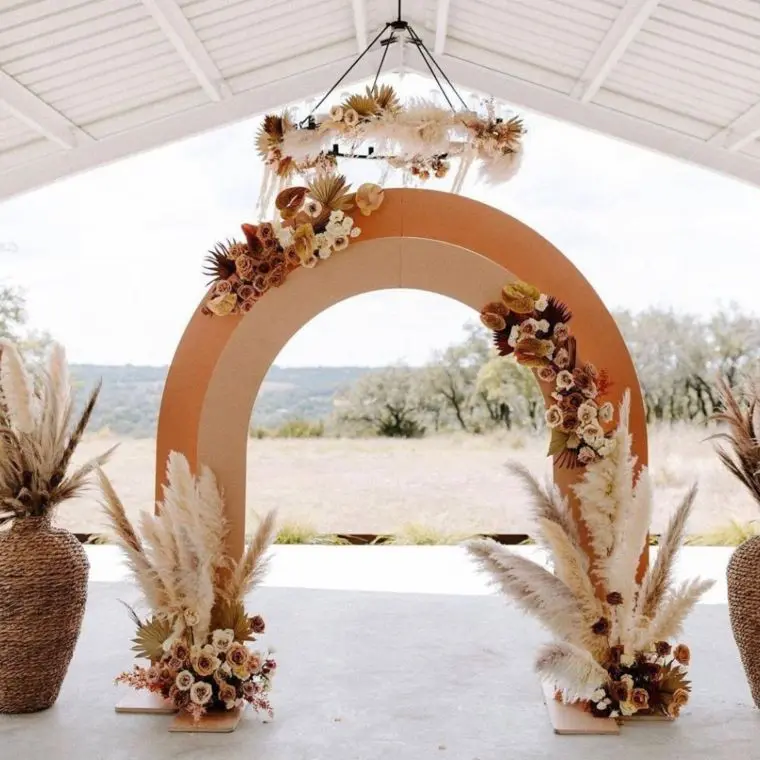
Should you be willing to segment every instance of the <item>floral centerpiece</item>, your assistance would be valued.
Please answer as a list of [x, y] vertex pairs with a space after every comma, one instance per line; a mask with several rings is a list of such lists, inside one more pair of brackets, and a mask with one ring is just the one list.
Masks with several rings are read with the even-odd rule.
[[344, 251], [361, 232], [350, 213], [355, 210], [366, 216], [379, 209], [385, 195], [379, 186], [368, 183], [361, 185], [354, 194], [342, 175], [324, 175], [303, 187], [291, 187], [280, 192], [275, 203], [279, 218], [256, 225], [242, 224], [245, 241], [232, 241], [217, 244], [207, 257], [205, 273], [212, 279], [212, 285], [203, 308], [204, 313], [220, 316], [248, 313], [262, 296], [272, 288], [281, 286], [291, 272], [301, 267], [312, 268], [335, 253]]
[[100, 473], [103, 506], [136, 579], [153, 613], [143, 620], [130, 608], [137, 629], [133, 651], [148, 662], [118, 676], [116, 682], [159, 694], [198, 721], [208, 710], [232, 710], [247, 703], [271, 717], [272, 711], [268, 696], [276, 666], [272, 651], [261, 651], [247, 646], [263, 633], [266, 625], [260, 615], [250, 616], [245, 612], [244, 597], [262, 581], [267, 569], [267, 552], [275, 536], [274, 512], [261, 521], [241, 560], [235, 561], [226, 554], [227, 527], [224, 516], [224, 501], [211, 471], [204, 466], [195, 478], [185, 457], [172, 451], [167, 464], [167, 482], [157, 516], [143, 514], [141, 537], [131, 524], [119, 498], [105, 475]]
[[657, 557], [641, 578], [639, 568], [652, 513], [652, 488], [648, 471], [643, 467], [635, 479], [636, 460], [631, 451], [631, 438], [628, 429], [630, 395], [626, 392], [619, 413], [619, 424], [609, 439], [606, 455], [587, 464], [579, 481], [572, 487], [579, 523], [571, 513], [569, 504], [556, 487], [543, 488], [527, 470], [516, 464], [512, 469], [529, 489], [538, 535], [550, 553], [554, 573], [488, 538], [468, 542], [468, 549], [475, 560], [510, 599], [545, 625], [558, 639], [540, 650], [536, 662], [537, 672], [556, 689], [558, 698], [567, 703], [581, 703], [596, 717], [609, 717], [654, 714], [676, 717], [689, 698], [690, 688], [686, 670], [691, 658], [687, 645], [674, 643], [689, 612], [714, 581], [693, 579], [674, 586], [672, 581], [674, 562], [684, 537], [685, 526], [696, 496], [696, 486], [690, 490], [674, 513], [660, 543]]
[[549, 455], [557, 457], [559, 464], [572, 467], [586, 465], [605, 456], [612, 450], [612, 433], [609, 426], [613, 419], [613, 404], [602, 399], [611, 385], [607, 373], [588, 362], [579, 365], [577, 360], [576, 341], [569, 328], [572, 315], [568, 307], [554, 297], [543, 294], [534, 286], [520, 280], [505, 285], [500, 300], [487, 303], [481, 311], [481, 322], [494, 333], [494, 343], [499, 356], [513, 355], [519, 364], [533, 369], [540, 383], [550, 387], [553, 402], [546, 411], [545, 419], [552, 432]]

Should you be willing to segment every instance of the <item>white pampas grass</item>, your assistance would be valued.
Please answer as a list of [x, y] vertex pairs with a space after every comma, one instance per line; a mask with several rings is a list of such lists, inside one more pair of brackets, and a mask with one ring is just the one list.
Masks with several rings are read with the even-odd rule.
[[224, 513], [224, 500], [211, 469], [201, 465], [198, 476], [194, 475], [186, 458], [178, 452], [171, 452], [167, 461], [167, 481], [156, 514], [142, 513], [139, 534], [128, 519], [125, 509], [107, 477], [99, 472], [103, 507], [137, 581], [157, 617], [167, 620], [172, 626], [174, 638], [189, 631], [191, 641], [205, 642], [211, 630], [215, 616], [222, 607], [233, 608], [243, 603], [243, 595], [263, 579], [267, 566], [267, 552], [275, 537], [274, 513], [270, 513], [262, 522], [242, 560], [236, 564], [227, 554], [227, 526]]
[[547, 681], [564, 693], [566, 701], [573, 702], [590, 699], [594, 693], [608, 681], [608, 673], [588, 652], [565, 642], [556, 642], [543, 646], [539, 651], [534, 667], [542, 680]]
[[652, 618], [656, 613], [660, 603], [671, 585], [673, 569], [678, 552], [683, 542], [686, 524], [696, 498], [697, 488], [695, 484], [686, 495], [670, 519], [668, 526], [660, 541], [657, 558], [654, 564], [650, 567], [642, 587], [637, 606], [637, 613], [646, 618]]
[[636, 643], [638, 648], [645, 646], [650, 642], [663, 641], [674, 638], [680, 635], [684, 621], [702, 596], [714, 585], [715, 581], [696, 578], [684, 582], [679, 586], [668, 593], [661, 601], [657, 614], [651, 622], [643, 620]]
[[494, 583], [514, 602], [522, 609], [531, 614], [553, 633], [574, 643], [582, 643], [585, 623], [576, 598], [564, 583], [540, 565], [511, 552], [505, 547], [491, 539], [474, 539], [464, 545], [480, 568], [489, 573]]
[[19, 433], [26, 434], [32, 434], [36, 426], [38, 415], [38, 408], [32, 380], [24, 365], [22, 358], [16, 346], [9, 341], [0, 340], [0, 389], [3, 401], [12, 424]]

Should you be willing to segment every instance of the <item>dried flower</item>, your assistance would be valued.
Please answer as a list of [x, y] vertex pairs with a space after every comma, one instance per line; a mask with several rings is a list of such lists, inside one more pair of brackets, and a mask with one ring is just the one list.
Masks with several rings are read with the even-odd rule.
[[597, 635], [608, 635], [610, 628], [610, 623], [608, 619], [604, 617], [600, 617], [592, 626], [592, 632]]
[[536, 302], [541, 296], [540, 291], [533, 286], [521, 281], [515, 281], [505, 286], [502, 291], [502, 298], [506, 306], [512, 311], [519, 314], [528, 314], [534, 311], [536, 306]]
[[275, 232], [274, 228], [272, 224], [268, 222], [264, 222], [259, 225], [258, 230], [258, 235], [261, 240], [266, 243], [268, 241], [275, 240]]
[[248, 300], [242, 301], [239, 305], [239, 309], [241, 313], [246, 314], [250, 312], [254, 308], [255, 304], [255, 300]]
[[262, 666], [262, 660], [259, 654], [251, 652], [249, 656], [247, 664], [247, 667], [251, 673], [257, 673], [261, 670]]
[[346, 109], [343, 115], [343, 122], [349, 127], [354, 127], [358, 124], [359, 120], [359, 116], [355, 109], [350, 108]]
[[579, 463], [583, 465], [587, 465], [596, 460], [597, 456], [594, 450], [587, 446], [582, 446], [578, 452], [578, 459]]
[[323, 207], [321, 203], [317, 200], [311, 199], [305, 205], [304, 209], [308, 216], [314, 218], [318, 217], [322, 213]]
[[340, 122], [343, 120], [344, 114], [343, 108], [338, 105], [334, 105], [330, 110], [329, 115], [331, 120], [335, 122]]
[[212, 635], [212, 643], [217, 653], [226, 652], [234, 640], [234, 630], [230, 629], [216, 629]]
[[337, 252], [344, 250], [348, 247], [349, 243], [349, 238], [344, 235], [337, 235], [333, 240], [332, 249]]
[[673, 694], [667, 705], [667, 714], [672, 717], [675, 718], [679, 716], [681, 708], [687, 704], [689, 700], [689, 693], [684, 689], [679, 687]]
[[227, 710], [232, 710], [235, 706], [237, 699], [237, 693], [235, 687], [227, 683], [224, 683], [219, 686], [218, 697], [220, 702], [222, 702]]
[[570, 363], [570, 356], [568, 351], [564, 348], [560, 348], [557, 352], [554, 359], [555, 364], [559, 369], [563, 370], [568, 368]]
[[586, 367], [582, 368], [573, 369], [572, 376], [576, 386], [582, 393], [588, 397], [593, 398], [597, 393], [595, 384], [591, 374], [588, 372]]
[[184, 661], [188, 659], [190, 655], [190, 651], [188, 646], [185, 641], [181, 639], [176, 639], [173, 643], [170, 650], [172, 657]]
[[217, 282], [214, 286], [213, 292], [217, 295], [225, 295], [231, 293], [232, 289], [231, 283], [225, 279]]
[[636, 707], [638, 711], [648, 710], [649, 706], [649, 694], [647, 690], [642, 688], [634, 688], [632, 695], [632, 700], [631, 700]]
[[480, 317], [481, 321], [486, 328], [497, 332], [506, 329], [506, 318], [509, 312], [505, 305], [499, 302], [491, 302], [484, 306], [480, 313]]
[[273, 269], [267, 277], [267, 280], [270, 287], [280, 287], [285, 281], [286, 277], [286, 273], [284, 265], [283, 266], [279, 266]]
[[658, 656], [663, 657], [668, 656], [671, 652], [672, 648], [669, 642], [665, 641], [660, 641], [655, 643], [655, 650]]
[[559, 322], [554, 325], [553, 332], [553, 336], [555, 340], [559, 343], [564, 343], [568, 340], [569, 336], [569, 329], [566, 323]]
[[562, 424], [563, 418], [562, 412], [556, 404], [548, 408], [545, 413], [545, 418], [547, 425], [551, 428], [555, 428]]
[[689, 647], [684, 644], [678, 644], [673, 650], [673, 657], [678, 663], [684, 666], [689, 666], [691, 661], [691, 655]]
[[221, 663], [221, 661], [213, 654], [206, 652], [202, 652], [192, 659], [192, 665], [195, 672], [202, 677], [206, 677], [211, 675], [217, 670]]
[[260, 634], [265, 631], [265, 622], [262, 616], [258, 615], [249, 618], [249, 625], [250, 629], [253, 633]]
[[599, 420], [603, 423], [608, 423], [612, 420], [614, 412], [614, 408], [611, 402], [606, 402], [599, 407], [598, 416]]
[[250, 281], [254, 276], [256, 270], [256, 266], [254, 262], [254, 259], [247, 255], [241, 255], [236, 260], [235, 264], [236, 268], [236, 272], [241, 279]]
[[208, 683], [200, 681], [193, 684], [190, 690], [190, 697], [192, 702], [197, 705], [204, 706], [211, 700], [212, 694], [212, 686]]
[[309, 224], [305, 224], [298, 227], [294, 233], [293, 244], [296, 252], [304, 265], [313, 255], [316, 246], [314, 228]]
[[239, 287], [237, 291], [238, 297], [243, 301], [248, 301], [254, 299], [256, 294], [255, 290], [253, 286], [248, 284], [244, 284]]
[[604, 432], [597, 422], [591, 422], [593, 423], [586, 424], [581, 431], [581, 436], [586, 443], [595, 448], [601, 444], [604, 439]]
[[566, 370], [562, 370], [557, 374], [556, 381], [556, 386], [561, 390], [568, 390], [573, 387], [574, 383], [574, 379], [572, 374]]
[[578, 408], [577, 412], [579, 421], [583, 425], [587, 425], [593, 423], [595, 424], [597, 420], [598, 411], [596, 406], [593, 401], [584, 401]]
[[185, 610], [184, 615], [185, 622], [187, 626], [191, 627], [196, 626], [200, 622], [200, 618], [197, 612], [193, 610]]
[[537, 371], [537, 375], [539, 379], [543, 382], [548, 383], [554, 383], [556, 379], [556, 372], [552, 366], [548, 365], [549, 366], [540, 367]]
[[178, 690], [183, 691], [188, 691], [196, 681], [191, 671], [185, 670], [177, 674], [175, 680], [175, 684]]
[[233, 668], [237, 667], [241, 667], [246, 664], [248, 657], [248, 651], [245, 646], [238, 642], [234, 642], [227, 651], [226, 660], [230, 663]]
[[384, 198], [384, 192], [379, 185], [371, 183], [364, 183], [356, 190], [355, 201], [357, 206], [362, 215], [368, 216], [382, 205]]
[[611, 592], [607, 594], [606, 600], [610, 606], [619, 606], [623, 604], [623, 598], [621, 592]]
[[515, 357], [518, 362], [528, 367], [536, 368], [548, 365], [554, 349], [553, 343], [549, 340], [544, 340], [536, 338], [525, 338], [519, 340], [515, 348]]

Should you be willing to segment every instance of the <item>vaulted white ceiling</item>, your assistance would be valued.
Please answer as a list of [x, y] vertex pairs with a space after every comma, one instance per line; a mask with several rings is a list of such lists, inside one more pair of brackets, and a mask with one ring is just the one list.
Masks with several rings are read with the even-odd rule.
[[[79, 171], [323, 92], [381, 27], [396, 15], [397, 0], [4, 0], [0, 5], [0, 199]], [[437, 55], [445, 71], [459, 86], [664, 152], [760, 185], [760, 1], [746, 0], [404, 0], [403, 13]], [[385, 67], [427, 73], [415, 50]], [[360, 81], [377, 67], [379, 52], [366, 57], [346, 82]]]

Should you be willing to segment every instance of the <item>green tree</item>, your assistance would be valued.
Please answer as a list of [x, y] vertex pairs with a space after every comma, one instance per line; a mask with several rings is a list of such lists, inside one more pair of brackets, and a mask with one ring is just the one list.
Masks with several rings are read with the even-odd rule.
[[370, 431], [379, 436], [410, 438], [423, 436], [425, 432], [423, 421], [422, 401], [419, 371], [411, 368], [403, 367], [393, 367], [364, 375], [336, 400], [336, 408], [339, 422], [361, 432]]

